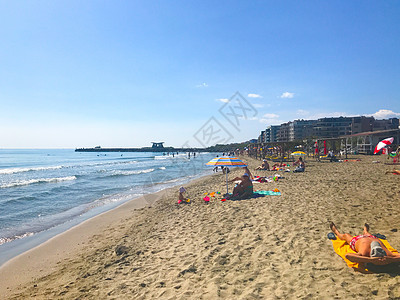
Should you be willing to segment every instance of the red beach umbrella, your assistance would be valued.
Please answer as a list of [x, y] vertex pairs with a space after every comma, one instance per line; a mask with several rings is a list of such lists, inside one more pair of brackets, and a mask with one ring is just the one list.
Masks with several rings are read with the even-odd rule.
[[387, 138], [379, 142], [376, 146], [373, 154], [375, 154], [379, 152], [380, 150], [389, 145], [393, 143], [394, 138], [392, 137], [388, 138]]

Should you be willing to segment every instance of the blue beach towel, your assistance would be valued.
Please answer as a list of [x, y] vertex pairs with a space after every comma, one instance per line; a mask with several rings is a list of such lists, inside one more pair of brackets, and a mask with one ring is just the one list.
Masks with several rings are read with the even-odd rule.
[[266, 195], [277, 196], [281, 195], [281, 192], [267, 191], [254, 191], [253, 194], [258, 195], [262, 195], [262, 196]]

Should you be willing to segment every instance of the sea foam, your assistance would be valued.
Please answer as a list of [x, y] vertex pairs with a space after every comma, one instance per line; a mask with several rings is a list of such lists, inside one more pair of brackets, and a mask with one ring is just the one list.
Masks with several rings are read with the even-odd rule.
[[66, 181], [76, 180], [76, 176], [68, 176], [64, 177], [46, 178], [24, 180], [8, 183], [1, 185], [0, 188], [8, 188], [12, 187], [23, 186], [32, 184], [43, 183], [50, 183]]

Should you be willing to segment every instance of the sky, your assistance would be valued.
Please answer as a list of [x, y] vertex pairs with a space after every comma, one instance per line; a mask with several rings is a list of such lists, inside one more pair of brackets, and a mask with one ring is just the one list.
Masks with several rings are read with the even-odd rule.
[[152, 142], [165, 142], [164, 146], [210, 146], [217, 143], [240, 142], [255, 138], [267, 127], [298, 119], [316, 119], [324, 117], [366, 115], [380, 119], [400, 116], [400, 1], [207, 1], [90, 1], [0, 1], [0, 148], [73, 148], [101, 146], [106, 147], [135, 147], [150, 146]]

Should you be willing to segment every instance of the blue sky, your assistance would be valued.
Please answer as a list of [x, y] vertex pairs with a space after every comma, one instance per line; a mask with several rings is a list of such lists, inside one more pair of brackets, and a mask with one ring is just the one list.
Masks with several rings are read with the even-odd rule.
[[[0, 1], [0, 148], [67, 148], [100, 146], [107, 147], [132, 147], [147, 146], [153, 141], [163, 141], [169, 147], [209, 145], [220, 140], [238, 142], [258, 137], [260, 131], [267, 127], [296, 119], [311, 119], [334, 116], [372, 115], [378, 118], [400, 117], [400, 1], [185, 1]], [[253, 111], [236, 119], [236, 124], [231, 123], [221, 109], [237, 93], [244, 97]], [[202, 131], [213, 122], [214, 131], [226, 134], [214, 139], [206, 139]]]

